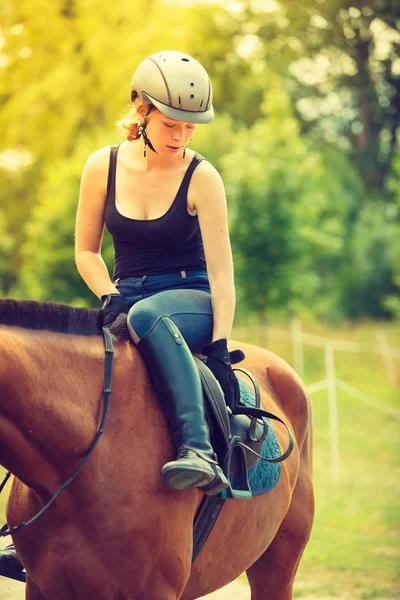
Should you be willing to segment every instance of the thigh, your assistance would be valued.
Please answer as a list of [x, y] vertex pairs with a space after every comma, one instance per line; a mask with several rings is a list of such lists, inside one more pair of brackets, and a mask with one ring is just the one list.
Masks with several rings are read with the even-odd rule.
[[140, 339], [146, 336], [159, 316], [167, 316], [171, 318], [180, 330], [190, 349], [194, 352], [201, 352], [203, 346], [210, 342], [212, 337], [213, 322], [211, 297], [209, 293], [200, 290], [181, 289], [164, 291], [139, 301], [130, 309], [128, 318], [133, 329]]

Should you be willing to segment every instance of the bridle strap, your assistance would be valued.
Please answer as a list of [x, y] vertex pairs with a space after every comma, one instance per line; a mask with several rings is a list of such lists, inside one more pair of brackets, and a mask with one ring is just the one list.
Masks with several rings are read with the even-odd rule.
[[[47, 510], [61, 493], [72, 483], [83, 468], [96, 447], [104, 430], [105, 425], [109, 410], [109, 405], [112, 388], [112, 374], [114, 347], [113, 349], [112, 335], [107, 327], [102, 328], [105, 346], [105, 363], [104, 374], [103, 397], [103, 412], [99, 428], [85, 458], [82, 461], [74, 473], [60, 488], [37, 514], [27, 522], [22, 522], [17, 526], [10, 528], [4, 526], [0, 531], [0, 537], [4, 537], [15, 534], [20, 530], [36, 522]], [[11, 474], [7, 473], [6, 477], [0, 486], [0, 494]]]
[[8, 480], [11, 476], [11, 473], [9, 472], [7, 472], [5, 477], [1, 484], [0, 485], [0, 493], [2, 492]]

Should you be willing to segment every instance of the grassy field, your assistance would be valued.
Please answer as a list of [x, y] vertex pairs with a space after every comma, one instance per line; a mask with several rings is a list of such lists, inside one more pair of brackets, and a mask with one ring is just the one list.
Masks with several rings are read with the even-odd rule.
[[[371, 599], [394, 600], [400, 596], [400, 421], [338, 390], [338, 400], [340, 431], [340, 483], [332, 484], [327, 391], [320, 391], [312, 395], [314, 419], [314, 468], [316, 499], [316, 518], [311, 540], [304, 555], [296, 582], [295, 598], [322, 600], [333, 598], [344, 600], [367, 600]], [[335, 352], [336, 376], [387, 406], [400, 410], [400, 360], [396, 360], [397, 386], [389, 381], [379, 354]], [[383, 330], [392, 346], [400, 348], [400, 325], [350, 324], [330, 329], [321, 325], [303, 323], [303, 331], [328, 338], [345, 340], [375, 345], [377, 330]], [[235, 339], [265, 345], [292, 364], [292, 349], [290, 339], [287, 325], [271, 326], [266, 341], [258, 328], [251, 325], [235, 331]], [[305, 381], [309, 385], [326, 378], [323, 349], [306, 346], [305, 351]], [[0, 499], [0, 521], [4, 513], [4, 499]]]

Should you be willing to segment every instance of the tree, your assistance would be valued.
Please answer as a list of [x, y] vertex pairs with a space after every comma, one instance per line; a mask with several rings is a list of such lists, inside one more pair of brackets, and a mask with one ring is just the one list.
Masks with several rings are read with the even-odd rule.
[[[14, 297], [47, 301], [66, 302], [83, 306], [96, 306], [97, 300], [87, 287], [77, 271], [74, 258], [74, 230], [81, 174], [84, 163], [90, 152], [90, 147], [94, 140], [81, 137], [73, 155], [64, 160], [60, 160], [44, 174], [39, 190], [40, 202], [33, 211], [31, 220], [25, 229], [26, 240], [21, 249], [21, 255], [23, 259], [20, 275], [12, 290]], [[111, 241], [108, 235], [104, 235], [103, 252], [106, 262], [111, 270], [113, 253]], [[104, 144], [104, 140], [96, 139], [100, 146]]]
[[286, 0], [281, 3], [258, 5], [256, 10], [251, 1], [242, 1], [242, 21], [245, 15], [247, 26], [238, 40], [239, 46], [251, 35], [253, 51], [249, 57], [258, 73], [260, 82], [267, 83], [266, 72], [271, 69], [282, 76], [291, 95], [304, 132], [312, 132], [315, 137], [348, 153], [359, 172], [367, 190], [384, 191], [396, 147], [396, 138], [400, 121], [400, 36], [399, 32], [400, 0], [373, 0], [367, 4], [364, 0], [305, 0], [300, 3], [294, 0]]
[[332, 259], [341, 252], [343, 234], [342, 217], [347, 211], [346, 203], [336, 203], [332, 208], [329, 184], [322, 156], [310, 148], [300, 134], [300, 128], [291, 108], [290, 100], [279, 77], [270, 75], [270, 87], [263, 105], [264, 116], [249, 131], [237, 136], [234, 149], [223, 162], [225, 179], [232, 208], [232, 240], [240, 291], [239, 296], [250, 310], [262, 313], [266, 310], [296, 307], [299, 302], [308, 303], [319, 289], [326, 275], [315, 270], [315, 262], [321, 256]]
[[364, 206], [355, 230], [348, 262], [341, 269], [343, 280], [340, 302], [344, 314], [352, 319], [369, 316], [375, 318], [390, 318], [395, 307], [394, 300], [400, 298], [400, 282], [395, 280], [400, 258], [400, 241], [399, 230], [395, 222], [388, 221], [382, 206], [371, 201]]

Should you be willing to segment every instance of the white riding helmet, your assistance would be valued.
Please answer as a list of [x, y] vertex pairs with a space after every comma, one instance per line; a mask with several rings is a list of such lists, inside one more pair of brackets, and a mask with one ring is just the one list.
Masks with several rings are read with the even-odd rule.
[[207, 73], [200, 63], [192, 57], [179, 51], [163, 51], [154, 54], [143, 60], [134, 73], [131, 85], [131, 98], [133, 102], [138, 97], [146, 104], [152, 104], [167, 117], [179, 121], [204, 124], [212, 121], [214, 117], [214, 112], [212, 104], [212, 86]]

